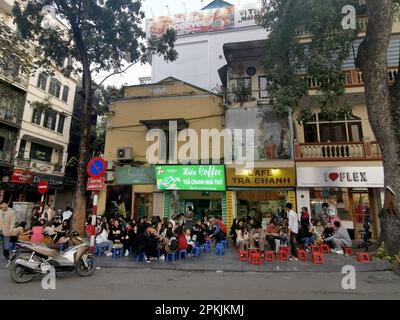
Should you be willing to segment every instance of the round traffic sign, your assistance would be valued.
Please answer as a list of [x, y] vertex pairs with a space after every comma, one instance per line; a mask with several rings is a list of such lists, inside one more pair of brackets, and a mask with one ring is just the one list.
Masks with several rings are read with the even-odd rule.
[[41, 181], [38, 186], [37, 188], [39, 192], [43, 195], [44, 194], [48, 191], [49, 187], [48, 186], [48, 182], [44, 181]]
[[106, 163], [104, 159], [100, 157], [95, 157], [89, 161], [87, 168], [87, 172], [90, 177], [95, 178], [103, 176], [106, 170]]

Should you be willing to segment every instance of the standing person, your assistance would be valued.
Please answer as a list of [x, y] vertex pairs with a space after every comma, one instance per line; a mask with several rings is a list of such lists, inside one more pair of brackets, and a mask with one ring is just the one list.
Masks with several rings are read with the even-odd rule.
[[330, 218], [328, 210], [329, 208], [329, 204], [325, 202], [323, 203], [322, 204], [322, 208], [320, 212], [318, 214], [318, 218], [321, 222], [324, 227], [330, 222]]
[[50, 206], [49, 205], [45, 205], [45, 208], [41, 217], [41, 219], [44, 219], [46, 221], [50, 221], [52, 220], [54, 216], [54, 212]]
[[64, 222], [66, 220], [70, 220], [73, 214], [72, 209], [70, 207], [66, 207], [66, 210], [63, 212], [62, 217], [62, 222]]
[[4, 201], [1, 203], [0, 216], [0, 239], [2, 240], [3, 246], [3, 254], [4, 256], [8, 261], [9, 257], [10, 243], [10, 239], [12, 235], [12, 231], [15, 225], [16, 216], [15, 212], [8, 207], [8, 203]]
[[230, 231], [230, 235], [233, 242], [233, 245], [236, 246], [236, 236], [237, 238], [236, 230], [238, 227], [238, 220], [236, 217], [233, 221]]
[[300, 242], [304, 244], [307, 252], [310, 252], [310, 245], [314, 243], [315, 238], [312, 231], [311, 215], [308, 213], [308, 209], [306, 207], [302, 207], [301, 209], [300, 222], [299, 238]]
[[185, 223], [184, 227], [187, 229], [191, 229], [193, 225], [193, 222], [194, 214], [193, 210], [191, 206], [189, 206], [187, 211], [184, 217], [185, 217]]
[[291, 254], [289, 258], [291, 260], [298, 260], [297, 257], [297, 247], [296, 240], [299, 228], [298, 217], [298, 216], [294, 210], [293, 212], [293, 206], [291, 203], [287, 203], [285, 207], [286, 212], [287, 212], [289, 223], [288, 230], [291, 248]]

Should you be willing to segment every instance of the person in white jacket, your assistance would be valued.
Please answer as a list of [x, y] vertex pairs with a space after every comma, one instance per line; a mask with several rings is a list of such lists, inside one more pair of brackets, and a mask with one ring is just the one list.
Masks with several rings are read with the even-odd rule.
[[111, 256], [112, 254], [111, 249], [112, 251], [113, 243], [111, 240], [108, 240], [108, 230], [103, 226], [100, 232], [96, 237], [96, 245], [100, 245], [106, 248], [106, 254], [107, 256]]

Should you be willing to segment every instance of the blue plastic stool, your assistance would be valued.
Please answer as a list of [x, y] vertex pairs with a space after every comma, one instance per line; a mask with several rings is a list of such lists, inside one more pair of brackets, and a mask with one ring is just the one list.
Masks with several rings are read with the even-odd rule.
[[167, 262], [171, 261], [169, 262], [174, 262], [176, 259], [176, 253], [174, 252], [170, 252], [169, 253], [168, 252], [166, 256], [166, 260]]
[[146, 256], [144, 252], [140, 253], [136, 256], [136, 262], [144, 262], [146, 260]]
[[93, 253], [97, 256], [101, 256], [103, 255], [105, 251], [105, 247], [103, 246], [97, 246], [99, 247], [95, 247], [95, 252]]
[[117, 258], [121, 257], [123, 253], [123, 249], [121, 248], [113, 248], [112, 251], [112, 258]]
[[202, 248], [198, 246], [197, 246], [193, 248], [192, 251], [193, 255], [196, 257], [200, 256], [202, 251]]
[[228, 248], [228, 240], [221, 240], [220, 243], [223, 244], [224, 248]]
[[180, 250], [179, 253], [178, 259], [182, 259], [182, 255], [186, 260], [188, 256], [186, 248], [185, 250]]
[[215, 248], [215, 254], [217, 254], [221, 256], [225, 254], [225, 249], [223, 245], [224, 244], [217, 244]]
[[207, 253], [211, 251], [211, 249], [206, 243], [202, 245], [203, 248], [205, 253]]
[[161, 253], [160, 249], [157, 249], [157, 258], [160, 258], [161, 254]]
[[206, 240], [207, 247], [208, 246], [211, 250], [212, 246], [212, 242], [213, 244], [212, 240]]

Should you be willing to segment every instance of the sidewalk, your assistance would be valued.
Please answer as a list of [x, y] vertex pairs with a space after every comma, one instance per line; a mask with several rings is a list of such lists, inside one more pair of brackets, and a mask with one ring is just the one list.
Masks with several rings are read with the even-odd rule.
[[304, 262], [296, 261], [282, 261], [276, 260], [272, 262], [262, 262], [262, 266], [251, 265], [250, 263], [240, 262], [235, 248], [230, 247], [226, 252], [224, 256], [215, 255], [214, 250], [206, 254], [203, 253], [200, 257], [193, 257], [186, 260], [179, 260], [175, 262], [157, 261], [153, 261], [149, 263], [135, 261], [133, 256], [117, 258], [108, 257], [106, 256], [96, 257], [97, 267], [108, 268], [130, 268], [163, 269], [187, 271], [213, 271], [236, 272], [312, 272], [335, 273], [340, 273], [344, 265], [351, 265], [355, 267], [356, 271], [362, 272], [375, 271], [383, 271], [392, 270], [392, 266], [389, 262], [382, 260], [373, 261], [370, 263], [358, 263], [355, 256], [342, 256], [332, 253], [328, 254], [324, 254], [324, 265], [314, 265], [311, 261], [311, 255], [308, 253], [308, 261]]

